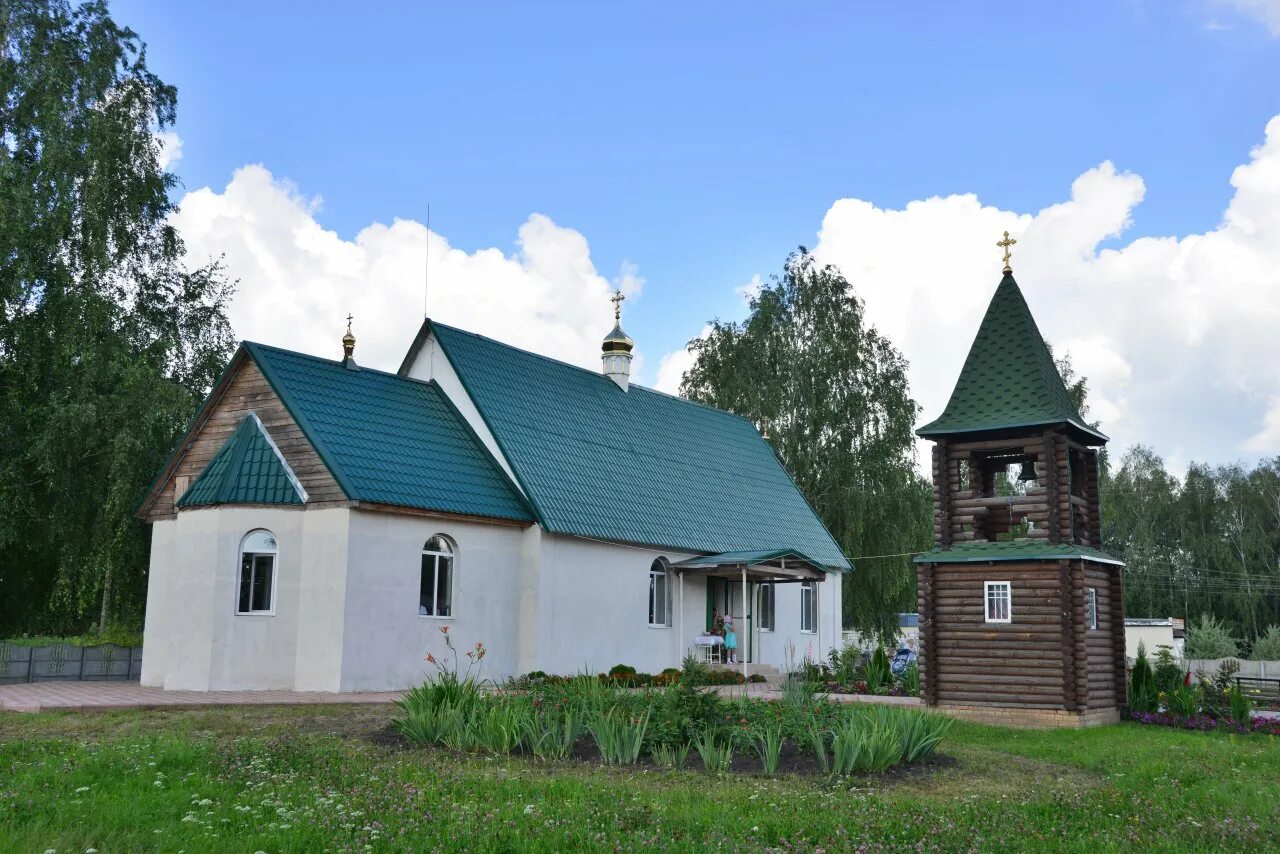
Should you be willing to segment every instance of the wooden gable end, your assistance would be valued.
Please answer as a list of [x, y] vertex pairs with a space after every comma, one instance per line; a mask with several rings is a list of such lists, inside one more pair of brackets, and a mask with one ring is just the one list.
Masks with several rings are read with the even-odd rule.
[[228, 374], [211, 393], [200, 414], [139, 511], [139, 518], [150, 521], [174, 516], [180, 488], [185, 489], [201, 473], [249, 412], [255, 412], [308, 495], [308, 506], [347, 502], [347, 497], [254, 361], [242, 352], [234, 359]]

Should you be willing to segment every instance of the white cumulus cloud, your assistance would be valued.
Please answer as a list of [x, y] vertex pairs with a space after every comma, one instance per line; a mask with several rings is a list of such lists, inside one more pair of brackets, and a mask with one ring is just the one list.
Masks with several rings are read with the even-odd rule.
[[[1042, 331], [1059, 356], [1069, 352], [1078, 372], [1089, 377], [1091, 413], [1120, 450], [1136, 442], [1151, 444], [1170, 461], [1203, 460], [1219, 462], [1280, 451], [1280, 179], [1280, 115], [1267, 124], [1264, 140], [1230, 176], [1234, 194], [1217, 227], [1202, 234], [1123, 240], [1146, 190], [1142, 179], [1105, 162], [1077, 177], [1066, 200], [1034, 212], [1007, 211], [981, 202], [975, 193], [927, 198], [894, 210], [857, 198], [839, 199], [825, 214], [814, 251], [821, 261], [838, 265], [864, 300], [871, 319], [909, 358], [912, 392], [923, 407], [922, 421], [936, 417], [944, 407], [1001, 274], [1000, 250], [994, 244], [1006, 230], [1017, 239], [1012, 267]], [[679, 350], [664, 357], [662, 384], [674, 389], [691, 358]]]
[[486, 248], [469, 253], [452, 246], [446, 238], [412, 219], [370, 224], [349, 240], [317, 223], [320, 198], [306, 196], [259, 164], [241, 167], [221, 192], [206, 187], [186, 194], [174, 219], [196, 264], [222, 255], [229, 275], [240, 282], [229, 314], [238, 337], [337, 358], [347, 313], [355, 315], [356, 361], [372, 367], [395, 371], [422, 321], [424, 301], [424, 272], [429, 275], [428, 307], [431, 318], [594, 370], [600, 369], [600, 342], [609, 327], [609, 295], [615, 285], [634, 298], [644, 285], [634, 265], [626, 263], [612, 282], [595, 269], [585, 236], [540, 214], [533, 214], [518, 228], [515, 252]]

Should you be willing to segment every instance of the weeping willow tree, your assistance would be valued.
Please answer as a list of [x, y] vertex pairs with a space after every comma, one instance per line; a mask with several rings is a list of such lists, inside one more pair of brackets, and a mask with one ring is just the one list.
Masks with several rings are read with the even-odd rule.
[[232, 288], [215, 264], [191, 271], [183, 263], [183, 243], [168, 221], [177, 179], [163, 168], [157, 134], [175, 121], [176, 92], [147, 69], [144, 46], [135, 33], [114, 23], [102, 1], [71, 5], [67, 0], [6, 0], [0, 3], [0, 508], [0, 638], [9, 632], [76, 633], [96, 624], [140, 625], [146, 584], [147, 533], [132, 512], [231, 351], [232, 336], [224, 310]]
[[819, 264], [803, 246], [787, 259], [783, 272], [751, 299], [749, 317], [741, 323], [712, 322], [709, 334], [688, 344], [696, 359], [683, 379], [681, 393], [687, 398], [742, 415], [758, 425], [801, 490], [846, 553], [855, 560], [855, 572], [844, 580], [844, 626], [887, 636], [897, 630], [897, 612], [915, 609], [915, 572], [908, 555], [931, 546], [931, 488], [916, 470], [913, 429], [919, 409], [909, 392], [906, 359], [866, 320], [864, 304], [836, 268]]

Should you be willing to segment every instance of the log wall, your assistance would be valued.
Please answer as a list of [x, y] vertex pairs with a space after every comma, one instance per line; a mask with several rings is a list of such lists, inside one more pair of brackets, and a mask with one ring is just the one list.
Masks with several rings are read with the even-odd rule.
[[[1098, 495], [1098, 450], [1081, 445], [1069, 437], [1062, 427], [1005, 438], [962, 441], [940, 439], [933, 448], [932, 467], [934, 502], [934, 544], [946, 549], [955, 543], [1000, 540], [1024, 519], [1032, 525], [1025, 535], [1028, 539], [1101, 547]], [[1037, 482], [1025, 495], [993, 496], [982, 475], [984, 459], [1029, 460], [1035, 467]]]
[[[923, 564], [920, 568], [919, 596], [923, 697], [928, 705], [1006, 706], [1077, 711], [1114, 707], [1123, 701], [1124, 662], [1123, 609], [1119, 599], [1119, 568], [1077, 560]], [[1011, 623], [986, 623], [984, 582], [1007, 581], [1011, 584]], [[1087, 589], [1098, 590], [1098, 629], [1090, 628], [1087, 613]]]
[[205, 420], [195, 426], [193, 433], [186, 437], [174, 464], [140, 515], [149, 522], [175, 514], [176, 488], [179, 482], [186, 486], [197, 477], [249, 412], [255, 411], [308, 495], [308, 506], [347, 502], [346, 496], [252, 359], [245, 358], [235, 370]]

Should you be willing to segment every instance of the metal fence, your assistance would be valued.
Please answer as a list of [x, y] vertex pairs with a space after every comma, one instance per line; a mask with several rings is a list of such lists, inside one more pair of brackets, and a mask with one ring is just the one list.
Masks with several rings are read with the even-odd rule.
[[0, 643], [0, 684], [54, 681], [117, 681], [136, 680], [140, 678], [143, 648], [109, 645], [86, 647], [68, 645], [28, 646]]

